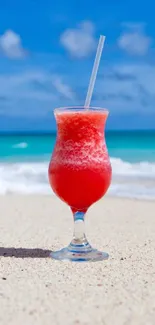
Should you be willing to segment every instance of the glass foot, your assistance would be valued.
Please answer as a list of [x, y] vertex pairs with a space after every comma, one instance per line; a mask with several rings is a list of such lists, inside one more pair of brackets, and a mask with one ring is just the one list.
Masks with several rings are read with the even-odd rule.
[[84, 262], [91, 261], [93, 262], [98, 261], [107, 260], [109, 256], [107, 253], [98, 251], [98, 250], [92, 248], [89, 244], [85, 245], [73, 245], [72, 242], [69, 246], [58, 251], [52, 252], [50, 253], [50, 257], [57, 260], [65, 260], [75, 262]]

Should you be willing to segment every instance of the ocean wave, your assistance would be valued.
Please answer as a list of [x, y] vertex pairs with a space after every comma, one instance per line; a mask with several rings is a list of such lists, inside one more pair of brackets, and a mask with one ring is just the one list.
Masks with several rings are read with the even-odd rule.
[[[148, 199], [155, 199], [155, 163], [146, 162], [142, 162], [133, 164], [121, 160], [117, 158], [111, 158], [111, 162], [113, 171], [112, 183], [108, 192], [109, 195], [125, 197], [130, 197]], [[0, 194], [14, 193], [29, 194], [48, 194], [52, 193], [48, 180], [48, 161], [43, 162], [7, 163], [0, 163]]]
[[20, 143], [15, 144], [11, 147], [14, 148], [19, 148], [24, 149], [28, 147], [28, 144], [26, 142], [22, 142]]
[[48, 177], [47, 173], [48, 163], [3, 163], [5, 164], [0, 164], [0, 194], [16, 193], [27, 194], [34, 194], [32, 193], [41, 194], [47, 194], [51, 191], [48, 182]]
[[154, 163], [146, 162], [148, 161], [143, 161], [139, 163], [132, 163], [124, 161], [119, 158], [111, 158], [111, 162], [113, 171], [113, 175], [120, 176], [130, 177], [143, 178], [154, 178], [155, 180], [155, 161]]

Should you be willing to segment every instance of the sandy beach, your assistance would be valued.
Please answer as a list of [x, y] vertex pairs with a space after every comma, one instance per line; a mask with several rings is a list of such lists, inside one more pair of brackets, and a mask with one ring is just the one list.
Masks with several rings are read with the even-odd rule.
[[73, 228], [72, 218], [69, 208], [53, 196], [20, 196], [9, 195], [0, 197], [1, 216], [0, 221], [0, 325], [31, 325], [35, 324], [40, 325], [62, 324], [71, 325], [129, 325], [154, 325], [155, 313], [155, 202], [111, 198], [107, 197], [92, 207], [87, 214], [86, 223], [86, 230], [87, 236], [93, 246], [110, 254], [109, 260], [95, 263], [78, 263], [61, 262], [53, 260], [48, 257], [50, 251], [58, 249], [68, 244], [71, 239]]

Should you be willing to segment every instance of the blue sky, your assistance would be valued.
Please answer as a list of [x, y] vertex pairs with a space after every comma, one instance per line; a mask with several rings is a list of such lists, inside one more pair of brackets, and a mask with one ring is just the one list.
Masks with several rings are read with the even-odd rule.
[[98, 40], [101, 33], [107, 36], [91, 104], [108, 108], [110, 112], [107, 128], [114, 129], [151, 129], [155, 128], [155, 30], [154, 19], [155, 5], [152, 0], [143, 3], [139, 1], [109, 0], [91, 0], [87, 1], [79, 0], [58, 0], [54, 2], [47, 0], [28, 0], [23, 2], [19, 0], [0, 2], [0, 131], [9, 130], [51, 130], [55, 128], [52, 108], [62, 106], [83, 105], [86, 94]]

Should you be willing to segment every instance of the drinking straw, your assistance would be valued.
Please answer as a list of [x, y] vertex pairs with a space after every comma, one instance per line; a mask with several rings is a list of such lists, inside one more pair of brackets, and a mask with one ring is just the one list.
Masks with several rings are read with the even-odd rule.
[[94, 87], [98, 70], [99, 65], [101, 57], [104, 44], [105, 40], [105, 36], [101, 35], [100, 36], [99, 41], [96, 54], [94, 63], [90, 80], [89, 84], [86, 98], [84, 106], [85, 108], [89, 108], [91, 100]]

